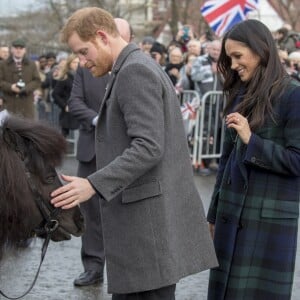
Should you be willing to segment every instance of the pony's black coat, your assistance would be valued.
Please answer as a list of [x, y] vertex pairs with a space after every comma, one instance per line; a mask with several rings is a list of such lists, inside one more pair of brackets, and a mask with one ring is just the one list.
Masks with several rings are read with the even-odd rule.
[[[0, 128], [0, 256], [7, 247], [17, 248], [22, 240], [32, 236], [41, 229], [44, 223], [43, 217], [36, 203], [36, 199], [43, 202], [47, 212], [52, 208], [50, 201], [50, 193], [62, 184], [56, 172], [55, 167], [61, 164], [63, 158], [66, 150], [66, 142], [63, 136], [55, 129], [43, 123], [14, 117], [8, 117]], [[59, 227], [52, 235], [51, 239], [55, 241], [70, 239], [72, 235], [79, 236], [83, 233], [84, 227], [83, 218], [78, 207], [67, 210], [61, 210], [58, 215]]]

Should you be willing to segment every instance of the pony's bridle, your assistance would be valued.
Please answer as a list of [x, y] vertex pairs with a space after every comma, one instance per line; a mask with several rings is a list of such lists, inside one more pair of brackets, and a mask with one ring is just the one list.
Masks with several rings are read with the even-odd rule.
[[40, 263], [33, 281], [27, 290], [21, 295], [17, 297], [11, 297], [7, 295], [2, 291], [0, 289], [0, 295], [8, 299], [16, 300], [21, 298], [27, 295], [31, 291], [35, 284], [39, 274], [43, 261], [45, 257], [52, 234], [56, 231], [60, 224], [59, 223], [58, 217], [61, 211], [61, 208], [56, 208], [52, 206], [49, 202], [45, 201], [32, 179], [32, 176], [27, 167], [27, 159], [21, 155], [20, 156], [21, 152], [16, 149], [16, 153], [17, 152], [23, 164], [25, 171], [27, 179], [28, 184], [34, 196], [35, 202], [43, 218], [43, 224], [39, 227], [34, 229], [35, 234], [38, 236], [46, 236], [42, 246]]
[[35, 232], [37, 236], [50, 236], [51, 238], [51, 234], [58, 228], [60, 224], [59, 223], [58, 217], [61, 211], [61, 208], [56, 208], [49, 203], [51, 202], [44, 201], [44, 199], [32, 179], [31, 173], [26, 169], [26, 173], [27, 181], [32, 192], [34, 196], [35, 202], [43, 218], [43, 223], [39, 227], [34, 229], [34, 233]]

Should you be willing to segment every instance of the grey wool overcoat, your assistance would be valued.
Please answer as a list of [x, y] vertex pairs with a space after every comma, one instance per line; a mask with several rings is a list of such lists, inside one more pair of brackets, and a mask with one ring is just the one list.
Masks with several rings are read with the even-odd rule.
[[243, 144], [236, 134], [234, 129], [227, 129], [226, 136], [214, 193], [208, 214], [208, 222], [215, 224], [214, 242], [220, 266], [215, 269], [211, 270], [208, 294], [208, 300], [231, 300], [248, 299], [265, 300], [274, 299], [287, 300], [291, 297], [297, 242], [300, 187], [300, 86], [289, 83], [282, 96], [274, 104], [275, 120], [268, 117], [264, 125], [252, 134], [248, 145]]
[[96, 154], [98, 171], [87, 178], [102, 197], [101, 206], [109, 293], [130, 293], [155, 289], [176, 283], [183, 277], [216, 266], [217, 262], [212, 242], [210, 238], [201, 200], [194, 183], [192, 169], [178, 100], [171, 82], [161, 68], [152, 58], [147, 56], [135, 44], [129, 44], [122, 51], [113, 67], [110, 81], [99, 114], [99, 119], [96, 128]]

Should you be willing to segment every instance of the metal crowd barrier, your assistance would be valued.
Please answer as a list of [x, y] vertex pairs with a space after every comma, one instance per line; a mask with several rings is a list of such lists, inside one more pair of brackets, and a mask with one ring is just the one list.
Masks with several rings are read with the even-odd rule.
[[79, 131], [78, 129], [76, 130], [70, 130], [69, 136], [66, 138], [67, 144], [67, 155], [65, 156], [72, 157], [76, 157], [77, 151], [77, 144], [79, 135]]
[[[211, 91], [204, 94], [200, 100], [198, 93], [192, 90], [183, 90], [181, 97], [182, 104], [187, 103], [193, 104], [195, 110], [195, 114], [194, 118], [188, 120], [189, 122], [184, 121], [185, 127], [187, 133], [192, 163], [194, 169], [200, 168], [204, 159], [216, 159], [220, 157], [222, 152], [224, 135], [224, 120], [222, 117], [222, 113], [225, 106], [225, 102], [222, 91]], [[195, 108], [195, 103], [199, 103], [198, 107]]]
[[[192, 118], [191, 116], [184, 121], [185, 128], [190, 148], [190, 152], [193, 168], [197, 169], [201, 167], [203, 159], [212, 159], [221, 157], [224, 135], [224, 121], [221, 115], [226, 103], [223, 99], [223, 91], [213, 91], [205, 93], [200, 100], [199, 95], [195, 90], [183, 90], [180, 96], [180, 100], [181, 104], [188, 103], [191, 110]], [[79, 130], [71, 130], [70, 134], [67, 138], [68, 148], [67, 156], [76, 157], [77, 142], [79, 134]]]

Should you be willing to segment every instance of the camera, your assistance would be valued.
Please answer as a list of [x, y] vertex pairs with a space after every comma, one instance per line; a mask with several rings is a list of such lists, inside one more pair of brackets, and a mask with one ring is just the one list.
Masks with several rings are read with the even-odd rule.
[[24, 81], [22, 79], [18, 79], [20, 80], [16, 83], [16, 85], [20, 90], [24, 89], [26, 85]]
[[190, 28], [188, 26], [184, 26], [183, 29], [183, 33], [182, 37], [183, 41], [184, 41], [186, 42], [190, 40], [189, 32]]

